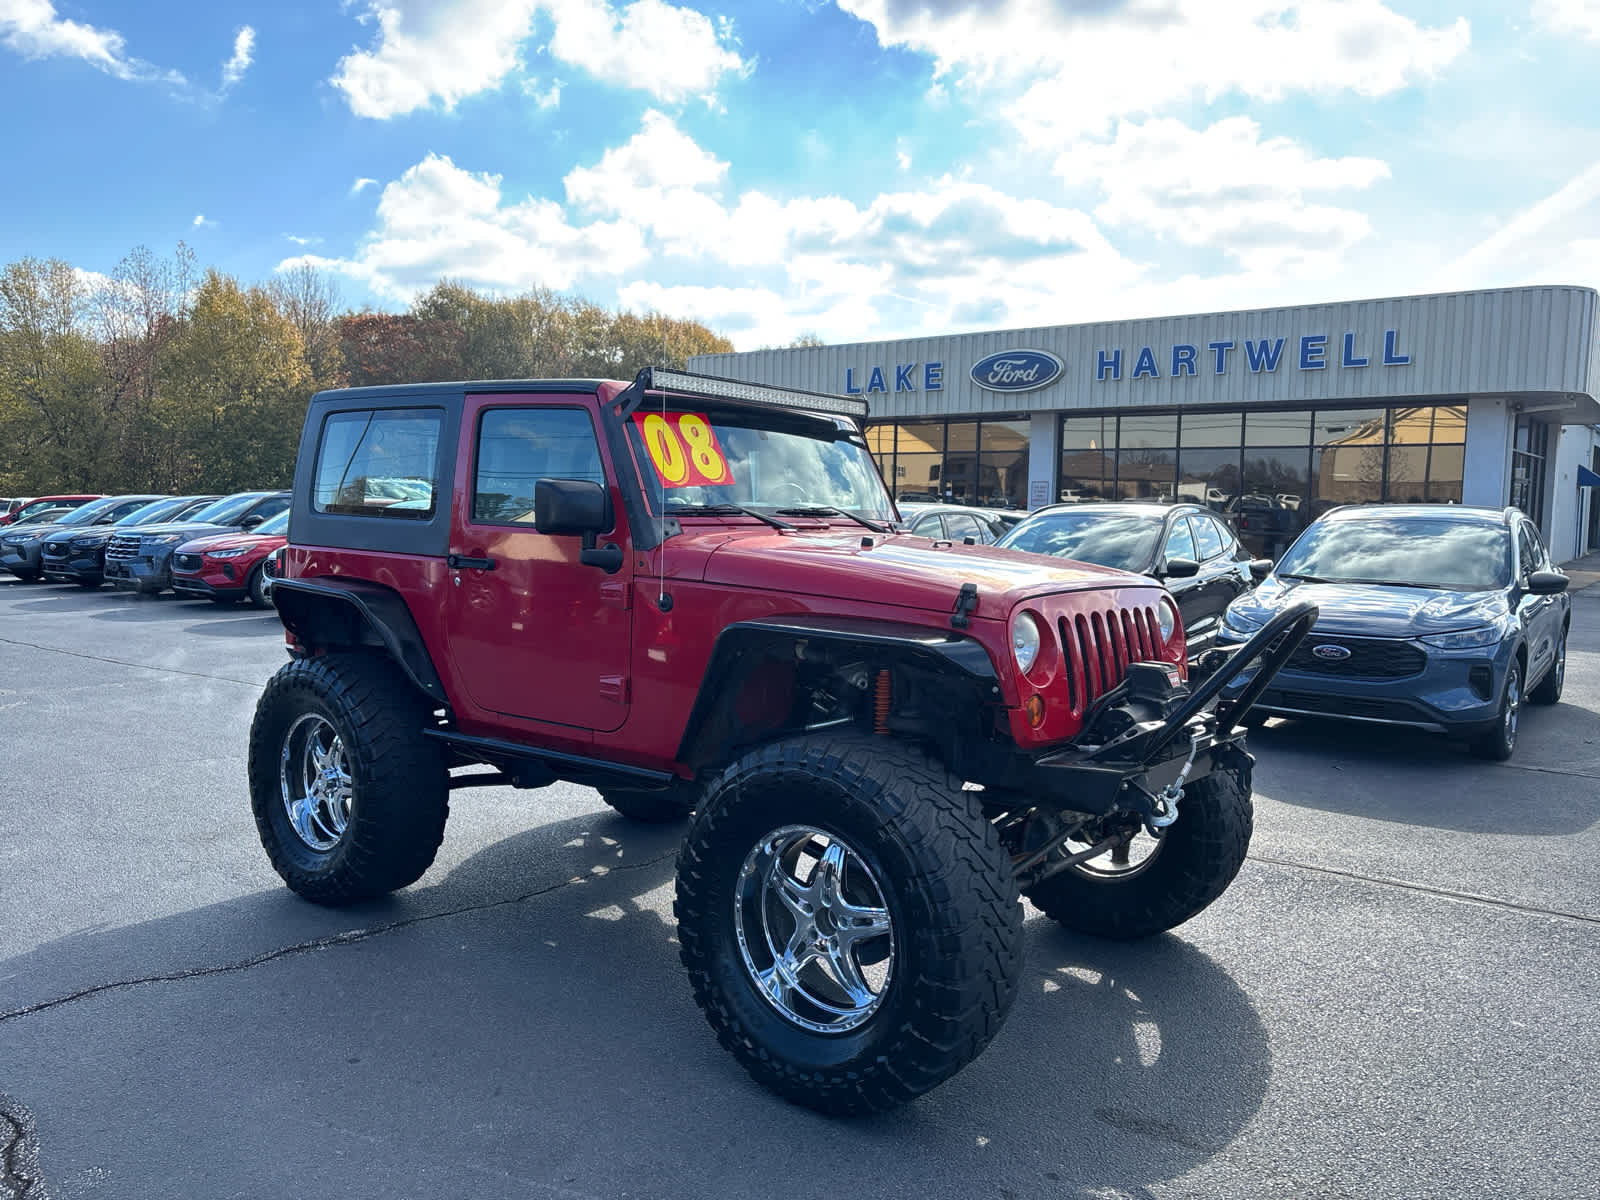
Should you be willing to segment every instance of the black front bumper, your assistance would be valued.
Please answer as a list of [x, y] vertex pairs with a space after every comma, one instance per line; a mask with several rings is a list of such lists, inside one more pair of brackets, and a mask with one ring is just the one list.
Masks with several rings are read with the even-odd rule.
[[65, 557], [44, 556], [42, 562], [43, 575], [46, 579], [58, 582], [99, 583], [104, 581], [104, 550], [97, 553], [92, 551], [75, 552]]
[[117, 560], [107, 559], [104, 570], [104, 579], [118, 588], [155, 593], [171, 588], [170, 559], [170, 555], [155, 560], [143, 557]]

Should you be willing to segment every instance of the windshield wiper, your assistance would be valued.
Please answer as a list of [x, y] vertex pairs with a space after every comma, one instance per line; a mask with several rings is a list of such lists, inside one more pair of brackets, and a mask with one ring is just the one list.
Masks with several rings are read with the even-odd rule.
[[1305, 582], [1318, 583], [1350, 582], [1352, 581], [1335, 581], [1307, 574], [1298, 574], [1278, 572], [1278, 578], [1296, 580]]
[[775, 510], [786, 515], [812, 517], [839, 516], [847, 518], [875, 532], [881, 533], [889, 532], [889, 528], [843, 509], [830, 506], [808, 506], [806, 507], [783, 508]]
[[1392, 586], [1430, 590], [1450, 590], [1439, 584], [1405, 581], [1374, 579], [1355, 579], [1347, 582], [1372, 586]]
[[779, 530], [793, 530], [795, 526], [750, 508], [732, 503], [704, 504], [687, 504], [676, 502], [667, 507], [667, 512], [707, 514], [707, 515], [728, 514], [742, 514], [753, 518]]

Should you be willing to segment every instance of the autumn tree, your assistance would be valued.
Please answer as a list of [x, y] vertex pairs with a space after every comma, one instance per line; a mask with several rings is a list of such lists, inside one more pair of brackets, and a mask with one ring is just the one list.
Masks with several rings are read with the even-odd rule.
[[0, 484], [9, 492], [35, 493], [54, 488], [90, 488], [106, 471], [113, 438], [103, 415], [99, 351], [84, 323], [90, 293], [82, 277], [65, 261], [27, 258], [6, 266], [0, 274], [0, 455]]
[[421, 318], [408, 314], [365, 313], [343, 317], [338, 324], [346, 380], [353, 386], [461, 379], [464, 332], [453, 322]]
[[276, 275], [266, 288], [280, 312], [296, 328], [301, 340], [305, 363], [314, 389], [336, 385], [343, 381], [343, 357], [340, 326], [341, 306], [338, 286], [330, 276], [308, 263], [302, 263]]
[[263, 287], [241, 288], [236, 280], [210, 270], [196, 291], [188, 313], [162, 359], [162, 413], [177, 449], [174, 475], [152, 482], [174, 491], [205, 490], [227, 491], [286, 486], [292, 478], [300, 430], [311, 388], [300, 334]]

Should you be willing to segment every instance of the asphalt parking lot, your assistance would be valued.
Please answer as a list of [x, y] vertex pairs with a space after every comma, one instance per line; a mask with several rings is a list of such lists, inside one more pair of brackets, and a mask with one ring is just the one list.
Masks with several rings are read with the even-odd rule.
[[629, 826], [581, 787], [458, 792], [439, 860], [420, 884], [378, 904], [332, 912], [296, 900], [270, 870], [250, 817], [244, 783], [245, 736], [257, 691], [284, 656], [271, 614], [0, 581], [0, 1189], [17, 1196], [37, 1169], [51, 1197], [813, 1197], [1564, 1197], [1593, 1194], [1600, 1017], [1600, 586], [1576, 594], [1565, 703], [1528, 712], [1513, 762], [1491, 766], [1429, 737], [1282, 721], [1255, 735], [1257, 826], [1250, 862], [1216, 906], [1176, 932], [1136, 946], [1092, 942], [1031, 917], [1024, 991], [1003, 1034], [975, 1064], [929, 1096], [886, 1117], [835, 1122], [787, 1105], [750, 1082], [710, 1035], [678, 966], [670, 913], [676, 830]]

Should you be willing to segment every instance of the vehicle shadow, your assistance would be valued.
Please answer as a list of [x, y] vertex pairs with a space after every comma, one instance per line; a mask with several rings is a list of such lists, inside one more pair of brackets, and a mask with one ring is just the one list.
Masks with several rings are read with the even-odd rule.
[[[1600, 715], [1577, 704], [1564, 703], [1552, 706], [1528, 705], [1523, 711], [1516, 754], [1505, 763], [1480, 760], [1459, 743], [1424, 732], [1313, 719], [1279, 719], [1249, 733], [1248, 746], [1257, 757], [1256, 790], [1284, 804], [1404, 824], [1475, 833], [1566, 835], [1584, 831], [1600, 820], [1600, 807], [1573, 799], [1594, 794], [1600, 777]], [[1275, 786], [1280, 767], [1293, 782]], [[1348, 777], [1369, 781], [1368, 786], [1350, 786]]]
[[[836, 1121], [788, 1105], [754, 1084], [718, 1046], [694, 1005], [678, 959], [670, 911], [676, 836], [595, 813], [488, 844], [445, 875], [385, 901], [334, 912], [273, 890], [129, 927], [62, 938], [0, 965], [0, 980], [58, 975], [62, 959], [102, 981], [113, 965], [163, 977], [21, 1016], [0, 1015], [9, 1060], [6, 1087], [36, 1114], [42, 1165], [60, 1200], [100, 1170], [126, 1194], [153, 1194], [179, 1176], [190, 1194], [281, 1194], [284, 1150], [315, 1130], [319, 1143], [352, 1146], [359, 1163], [335, 1154], [296, 1157], [294, 1192], [378, 1197], [454, 1188], [452, 1194], [749, 1195], [784, 1177], [805, 1183], [795, 1195], [1036, 1195], [1160, 1185], [1223, 1152], [1258, 1113], [1272, 1072], [1269, 1039], [1254, 1006], [1221, 963], [1172, 934], [1134, 945], [1089, 941], [1035, 918], [1026, 928], [1029, 960], [1008, 1026], [978, 1062], [931, 1094], [888, 1115]], [[162, 1121], [137, 1118], [160, 1095]]]

